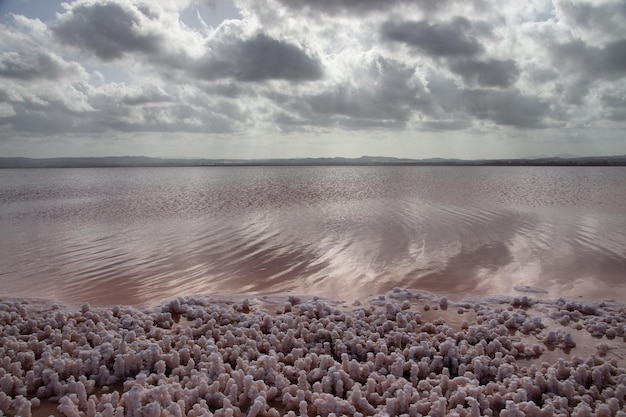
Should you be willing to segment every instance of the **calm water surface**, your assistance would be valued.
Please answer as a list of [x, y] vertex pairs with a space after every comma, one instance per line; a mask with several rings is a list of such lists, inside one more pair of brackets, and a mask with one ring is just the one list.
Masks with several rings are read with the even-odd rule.
[[96, 305], [156, 303], [175, 296], [215, 293], [274, 293], [288, 291], [352, 300], [387, 291], [395, 286], [444, 293], [456, 299], [466, 295], [518, 294], [515, 286], [531, 286], [548, 291], [548, 296], [616, 298], [626, 302], [626, 168], [564, 167], [226, 167], [218, 168], [149, 168], [0, 170], [0, 294], [49, 298], [72, 304], [88, 301]]

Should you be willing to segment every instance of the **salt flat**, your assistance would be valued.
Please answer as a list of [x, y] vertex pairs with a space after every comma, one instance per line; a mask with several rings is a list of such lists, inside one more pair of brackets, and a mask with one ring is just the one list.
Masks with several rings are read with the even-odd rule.
[[1, 339], [0, 409], [4, 415], [115, 416], [172, 416], [421, 415], [504, 415], [625, 415], [626, 379], [623, 360], [626, 317], [622, 303], [555, 300], [536, 300], [528, 296], [453, 301], [432, 294], [395, 288], [366, 302], [347, 302], [291, 295], [243, 298], [213, 297], [182, 297], [145, 310], [129, 307], [92, 308], [86, 303], [76, 310], [38, 300], [4, 299], [0, 302]]

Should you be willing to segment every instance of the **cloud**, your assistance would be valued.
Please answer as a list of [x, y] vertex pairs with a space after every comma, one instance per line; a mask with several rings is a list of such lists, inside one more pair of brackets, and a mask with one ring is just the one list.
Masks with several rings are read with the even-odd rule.
[[476, 32], [474, 23], [463, 17], [458, 17], [449, 22], [433, 23], [426, 21], [406, 21], [400, 22], [386, 21], [381, 28], [381, 33], [384, 39], [403, 43], [431, 56], [437, 57], [474, 56], [482, 53], [484, 49], [474, 34]]
[[237, 104], [224, 99], [214, 98], [197, 91], [190, 94], [175, 88], [169, 92], [158, 86], [152, 85], [137, 88], [118, 83], [104, 84], [100, 87], [86, 86], [82, 92], [67, 85], [58, 88], [52, 84], [40, 86], [40, 91], [35, 95], [25, 87], [13, 86], [10, 90], [0, 89], [0, 101], [8, 109], [0, 120], [1, 125], [8, 126], [20, 135], [43, 136], [55, 134], [78, 135], [112, 132], [147, 132], [232, 133], [242, 129], [248, 118], [246, 110]]
[[469, 6], [480, 10], [488, 7], [486, 2], [482, 0], [439, 0], [435, 1], [431, 0], [389, 0], [385, 1], [375, 0], [279, 0], [283, 5], [300, 13], [314, 11], [326, 15], [334, 15], [338, 13], [345, 15], [349, 15], [356, 14], [360, 15], [384, 11], [388, 13], [396, 7], [408, 7], [412, 9], [417, 9], [425, 13], [431, 13], [440, 12], [456, 8], [460, 6]]
[[76, 3], [59, 17], [57, 23], [52, 29], [57, 38], [63, 42], [94, 54], [105, 62], [123, 58], [127, 54], [135, 53], [154, 54], [162, 52], [164, 40], [159, 33], [146, 29], [146, 21], [156, 18], [147, 7], [134, 7], [120, 3], [112, 2], [102, 3], [98, 2], [86, 3]]
[[[428, 145], [439, 150], [450, 136], [466, 150], [492, 152], [473, 141], [477, 130], [506, 147], [507, 141], [566, 136], [558, 127], [570, 128], [573, 136], [596, 138], [597, 126], [622, 133], [626, 116], [624, 101], [626, 86], [626, 8], [621, 1], [533, 0], [527, 3], [505, 2], [495, 7], [487, 1], [432, 0], [298, 0], [234, 1], [228, 7], [240, 10], [220, 20], [200, 13], [209, 24], [202, 26], [196, 18], [204, 0], [76, 0], [64, 5], [63, 12], [43, 20], [35, 11], [27, 17], [15, 14], [0, 24], [0, 137], [31, 137], [43, 144], [49, 135], [124, 139], [115, 143], [132, 143], [138, 136], [170, 139], [228, 137], [270, 138], [284, 136], [281, 143], [299, 143], [299, 150], [306, 149], [304, 138], [329, 152], [348, 148], [332, 138], [351, 136], [354, 144], [371, 144], [382, 138], [394, 142], [395, 149], [418, 149], [426, 138], [447, 138]], [[314, 141], [327, 134], [323, 145]], [[388, 149], [379, 144], [369, 150]], [[620, 136], [611, 143], [624, 143]], [[9, 148], [0, 144], [0, 153]]]
[[65, 61], [57, 55], [39, 50], [35, 50], [28, 53], [18, 52], [6, 52], [0, 53], [0, 77], [10, 78], [25, 81], [31, 81], [39, 79], [56, 80], [66, 77], [71, 77], [82, 76], [84, 73], [83, 69], [78, 63], [69, 63]]
[[199, 78], [209, 80], [215, 80], [227, 78], [249, 82], [272, 80], [305, 81], [319, 80], [323, 75], [323, 69], [319, 60], [308, 55], [297, 45], [280, 40], [272, 38], [261, 32], [248, 39], [227, 38], [209, 45], [214, 47], [196, 64], [195, 75]]
[[[347, 80], [329, 87], [323, 91], [298, 97], [274, 96], [274, 101], [284, 109], [276, 120], [280, 123], [301, 123], [304, 119], [307, 124], [321, 126], [339, 125], [352, 129], [358, 128], [365, 129], [375, 126], [382, 127], [400, 127], [405, 125], [415, 112], [430, 108], [430, 99], [420, 79], [415, 75], [415, 70], [399, 62], [376, 55], [363, 65], [360, 80]], [[295, 110], [297, 117], [289, 116]]]
[[563, 93], [563, 99], [567, 104], [578, 105], [582, 104], [584, 99], [588, 94], [590, 90], [590, 86], [591, 82], [589, 79], [581, 78], [577, 78], [572, 81], [566, 84]]
[[603, 105], [607, 108], [608, 118], [614, 121], [622, 122], [626, 121], [626, 91], [619, 93], [618, 92], [606, 93], [601, 96], [601, 101]]
[[304, 9], [313, 9], [321, 13], [330, 14], [340, 12], [348, 12], [366, 13], [374, 11], [389, 9], [398, 4], [406, 3], [409, 0], [391, 0], [383, 2], [376, 0], [279, 0], [282, 4], [295, 10], [301, 11]]
[[578, 73], [584, 77], [588, 77], [592, 79], [599, 78], [603, 78], [613, 80], [626, 77], [626, 39], [621, 39], [609, 42], [600, 47], [591, 46], [580, 40], [563, 43], [552, 44], [553, 60], [554, 65], [569, 73]]
[[75, 129], [74, 119], [62, 112], [53, 109], [46, 111], [28, 112], [20, 111], [11, 117], [6, 119], [7, 124], [10, 124], [12, 128], [15, 132], [22, 133], [45, 135], [62, 133]]
[[142, 88], [138, 91], [133, 91], [126, 94], [122, 95], [121, 100], [123, 103], [131, 106], [142, 105], [153, 103], [158, 103], [169, 102], [173, 100], [160, 86], [150, 85]]
[[223, 25], [207, 38], [181, 25], [177, 13], [139, 4], [128, 3], [118, 0], [111, 2], [85, 2], [76, 3], [60, 16], [53, 30], [54, 35], [62, 42], [93, 54], [102, 60], [109, 62], [132, 56], [167, 77], [175, 71], [208, 81], [227, 79], [250, 82], [273, 80], [307, 81], [320, 79], [324, 74], [320, 60], [309, 55], [296, 43], [274, 38], [259, 31], [251, 36], [246, 34], [252, 30], [242, 21]]
[[605, 93], [601, 98], [606, 105], [610, 107], [622, 108], [626, 108], [626, 93], [619, 94], [613, 93]]
[[469, 60], [458, 60], [451, 63], [450, 66], [451, 71], [461, 76], [466, 83], [475, 84], [486, 87], [500, 87], [504, 88], [513, 85], [519, 77], [520, 71], [514, 60], [502, 60], [492, 59], [485, 61], [467, 59]]
[[75, 89], [65, 86], [56, 86], [52, 84], [38, 86], [38, 91], [35, 93], [26, 86], [12, 85], [7, 89], [0, 90], [0, 101], [4, 102], [12, 107], [13, 111], [2, 120], [2, 124], [6, 125], [19, 134], [47, 135], [66, 132], [74, 130], [89, 131], [92, 127], [87, 121], [89, 112], [93, 110], [85, 100], [84, 95]]
[[559, 78], [559, 73], [555, 69], [551, 68], [541, 68], [533, 66], [527, 66], [524, 71], [531, 81], [535, 84], [541, 84], [556, 80]]
[[305, 98], [315, 113], [322, 114], [339, 114], [352, 117], [374, 119], [388, 119], [402, 121], [407, 121], [414, 107], [420, 104], [420, 96], [424, 97], [424, 89], [419, 80], [413, 79], [412, 86], [410, 82], [413, 75], [413, 70], [398, 63], [381, 59], [379, 59], [372, 63], [370, 70], [372, 82], [370, 85], [364, 84], [355, 86], [350, 83], [340, 84], [334, 89]]
[[[459, 85], [453, 80], [438, 72], [432, 71], [427, 78], [427, 85], [431, 95], [435, 112], [431, 117], [438, 122], [433, 125], [425, 124], [430, 128], [437, 127], [444, 128], [448, 120], [458, 121], [476, 119], [490, 121], [499, 126], [507, 126], [519, 129], [541, 129], [546, 127], [546, 121], [553, 116], [550, 102], [530, 94], [525, 94], [516, 89], [497, 89], [487, 88], [467, 89]], [[459, 125], [452, 125], [453, 128]], [[440, 123], [443, 119], [444, 123]]]
[[483, 120], [490, 120], [499, 125], [512, 126], [519, 128], [539, 128], [544, 127], [543, 119], [549, 116], [549, 104], [535, 97], [525, 95], [516, 90], [507, 90], [478, 89], [462, 91], [460, 95], [463, 109], [471, 115]]
[[561, 0], [557, 2], [557, 6], [563, 19], [570, 25], [579, 31], [584, 33], [584, 37], [588, 40], [614, 40], [618, 37], [622, 36], [626, 22], [626, 3], [618, 0], [596, 3], [592, 3], [581, 1]]
[[620, 78], [626, 76], [626, 39], [622, 39], [608, 43], [601, 51], [602, 56], [606, 61], [606, 65], [602, 68], [608, 73], [618, 75]]
[[472, 126], [471, 122], [467, 120], [432, 120], [421, 123], [421, 125], [424, 130], [433, 131], [447, 131], [464, 130]]
[[107, 84], [90, 92], [89, 101], [95, 111], [85, 115], [100, 131], [138, 132], [161, 132], [228, 133], [240, 130], [246, 119], [245, 111], [235, 104], [230, 105], [223, 99], [217, 99], [196, 90], [188, 91], [174, 87], [167, 91], [158, 86], [148, 85], [138, 89], [130, 88], [123, 84]]

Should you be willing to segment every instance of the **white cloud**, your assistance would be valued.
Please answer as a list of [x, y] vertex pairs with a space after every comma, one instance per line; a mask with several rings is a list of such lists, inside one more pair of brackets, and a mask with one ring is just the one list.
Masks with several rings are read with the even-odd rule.
[[597, 47], [609, 42], [623, 39], [624, 35], [624, 28], [626, 25], [626, 3], [620, 0], [598, 0], [590, 2], [586, 2], [567, 0], [560, 0], [555, 2], [557, 16], [564, 21], [573, 37]]
[[84, 76], [83, 68], [78, 64], [74, 62], [68, 63], [58, 56], [41, 50], [35, 50], [27, 52], [23, 51], [17, 52], [4, 52], [0, 54], [0, 77], [28, 81], [32, 81], [40, 79], [56, 80], [71, 77], [71, 78]]
[[[423, 157], [423, 151], [436, 152], [473, 152], [472, 157], [508, 149], [524, 154], [523, 148], [548, 145], [550, 137], [574, 137], [598, 141], [597, 148], [626, 154], [626, 144], [618, 138], [626, 124], [626, 7], [618, 0], [578, 1], [563, 0], [503, 1], [497, 7], [486, 1], [357, 1], [271, 0], [237, 1], [239, 16], [225, 5], [231, 19], [222, 17], [203, 24], [220, 5], [201, 0], [144, 2], [137, 0], [78, 0], [67, 4], [54, 20], [44, 22], [33, 15], [14, 15], [0, 37], [0, 151], [5, 151], [15, 136], [23, 141], [14, 148], [23, 150], [24, 137], [40, 147], [46, 137], [76, 138], [71, 145], [80, 147], [80, 138], [96, 140], [101, 144], [111, 137], [112, 152], [147, 132], [156, 140], [182, 141], [197, 151], [203, 139], [215, 144], [234, 135], [257, 138], [269, 146], [282, 146], [281, 152], [335, 152], [346, 155], [356, 152], [374, 154], [382, 148]], [[455, 136], [455, 148], [436, 145], [448, 135]], [[582, 154], [594, 148], [583, 140], [577, 142]], [[221, 150], [246, 153], [242, 148], [219, 145]], [[351, 136], [343, 145], [339, 138]], [[386, 146], [373, 145], [383, 140]]]

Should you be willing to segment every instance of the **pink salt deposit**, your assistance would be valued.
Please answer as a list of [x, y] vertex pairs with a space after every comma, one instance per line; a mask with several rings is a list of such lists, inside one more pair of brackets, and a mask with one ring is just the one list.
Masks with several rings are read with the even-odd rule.
[[70, 417], [235, 416], [447, 416], [626, 416], [626, 375], [623, 358], [626, 329], [625, 307], [618, 302], [546, 301], [527, 297], [484, 299], [457, 302], [430, 294], [396, 288], [389, 293], [351, 306], [330, 300], [289, 296], [282, 299], [263, 297], [230, 301], [209, 297], [177, 298], [159, 307], [142, 310], [130, 307], [92, 308], [86, 303], [76, 310], [30, 300], [4, 299], [0, 300], [0, 415], [25, 417], [51, 414]]

